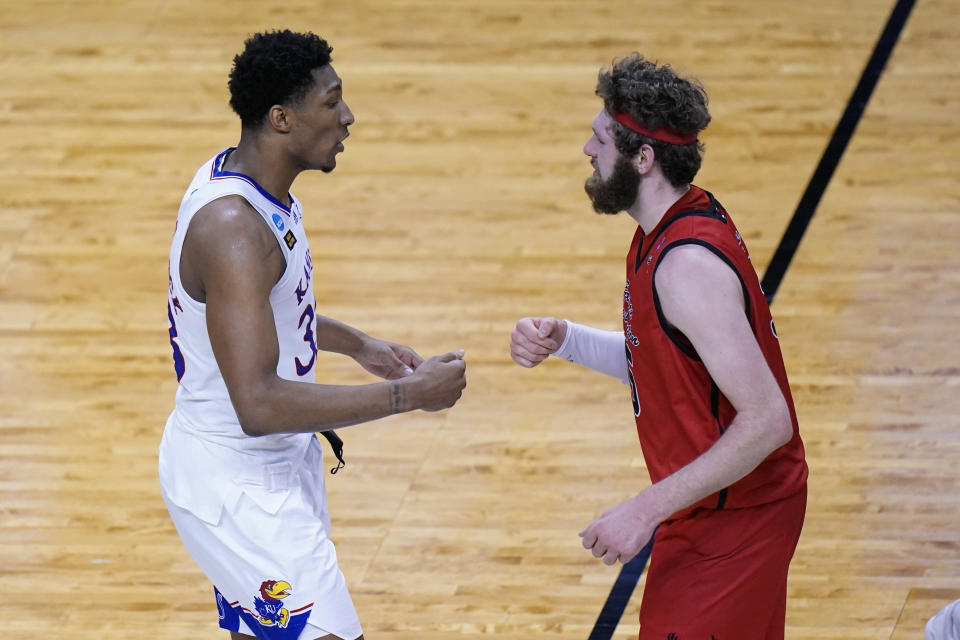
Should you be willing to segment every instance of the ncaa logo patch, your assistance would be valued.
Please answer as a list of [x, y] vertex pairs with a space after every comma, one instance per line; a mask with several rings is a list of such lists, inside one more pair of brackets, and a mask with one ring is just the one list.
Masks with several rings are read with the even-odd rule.
[[292, 230], [288, 230], [284, 237], [284, 240], [287, 245], [289, 249], [293, 249], [297, 241], [297, 240]]
[[272, 220], [275, 226], [279, 231], [283, 231], [285, 226], [283, 220], [279, 214], [274, 213], [272, 216]]

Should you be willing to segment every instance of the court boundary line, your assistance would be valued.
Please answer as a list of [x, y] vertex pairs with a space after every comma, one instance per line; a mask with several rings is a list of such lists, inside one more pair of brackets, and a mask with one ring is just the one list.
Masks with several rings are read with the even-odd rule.
[[761, 281], [761, 285], [768, 302], [772, 302], [805, 232], [869, 102], [915, 3], [915, 0], [898, 0], [895, 5], [840, 119], [769, 264]]
[[588, 640], [609, 640], [615, 631], [649, 558], [653, 543], [653, 537], [638, 555], [625, 564], [622, 568], [600, 613]]

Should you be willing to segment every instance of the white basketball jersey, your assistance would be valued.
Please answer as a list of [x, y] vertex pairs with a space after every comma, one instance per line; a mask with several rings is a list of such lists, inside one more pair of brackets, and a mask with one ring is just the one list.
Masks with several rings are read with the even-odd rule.
[[[213, 352], [208, 335], [204, 304], [191, 298], [182, 286], [179, 267], [184, 239], [195, 212], [212, 201], [228, 195], [240, 195], [259, 212], [273, 232], [286, 258], [286, 268], [269, 295], [279, 346], [278, 376], [290, 380], [313, 382], [317, 350], [315, 342], [316, 321], [312, 279], [313, 266], [303, 226], [301, 204], [290, 194], [291, 207], [287, 207], [247, 176], [222, 169], [230, 147], [206, 163], [196, 173], [181, 202], [169, 258], [168, 322], [175, 370], [179, 382], [174, 409], [166, 425], [160, 453], [160, 473], [165, 492], [173, 502], [207, 520], [215, 521], [223, 505], [236, 501], [245, 481], [263, 487], [276, 481], [278, 490], [302, 459], [314, 434], [277, 434], [253, 437], [243, 433]], [[272, 512], [281, 505], [285, 492], [279, 492], [272, 504], [260, 505]]]

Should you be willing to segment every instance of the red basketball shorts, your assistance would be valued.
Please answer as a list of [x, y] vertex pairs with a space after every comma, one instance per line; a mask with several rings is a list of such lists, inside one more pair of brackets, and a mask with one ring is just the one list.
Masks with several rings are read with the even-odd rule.
[[657, 530], [640, 611], [640, 640], [784, 640], [787, 573], [802, 527], [806, 505], [805, 488], [795, 495], [776, 502], [755, 507], [725, 510], [701, 510], [684, 519], [666, 522]]

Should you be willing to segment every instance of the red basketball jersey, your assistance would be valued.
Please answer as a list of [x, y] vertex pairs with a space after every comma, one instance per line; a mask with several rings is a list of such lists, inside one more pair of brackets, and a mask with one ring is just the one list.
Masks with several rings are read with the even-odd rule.
[[757, 468], [736, 483], [671, 516], [681, 517], [700, 507], [715, 509], [755, 506], [790, 496], [803, 488], [808, 473], [793, 402], [778, 341], [770, 311], [742, 238], [723, 207], [707, 192], [693, 185], [666, 213], [649, 235], [639, 225], [627, 257], [627, 279], [624, 295], [623, 318], [634, 412], [641, 446], [652, 481], [656, 482], [685, 466], [713, 445], [734, 419], [736, 411], [711, 378], [704, 364], [685, 336], [665, 321], [654, 287], [654, 275], [663, 257], [675, 246], [698, 244], [717, 254], [737, 275], [743, 288], [747, 317], [763, 354], [784, 395], [790, 412], [794, 434], [790, 441], [769, 455]]

